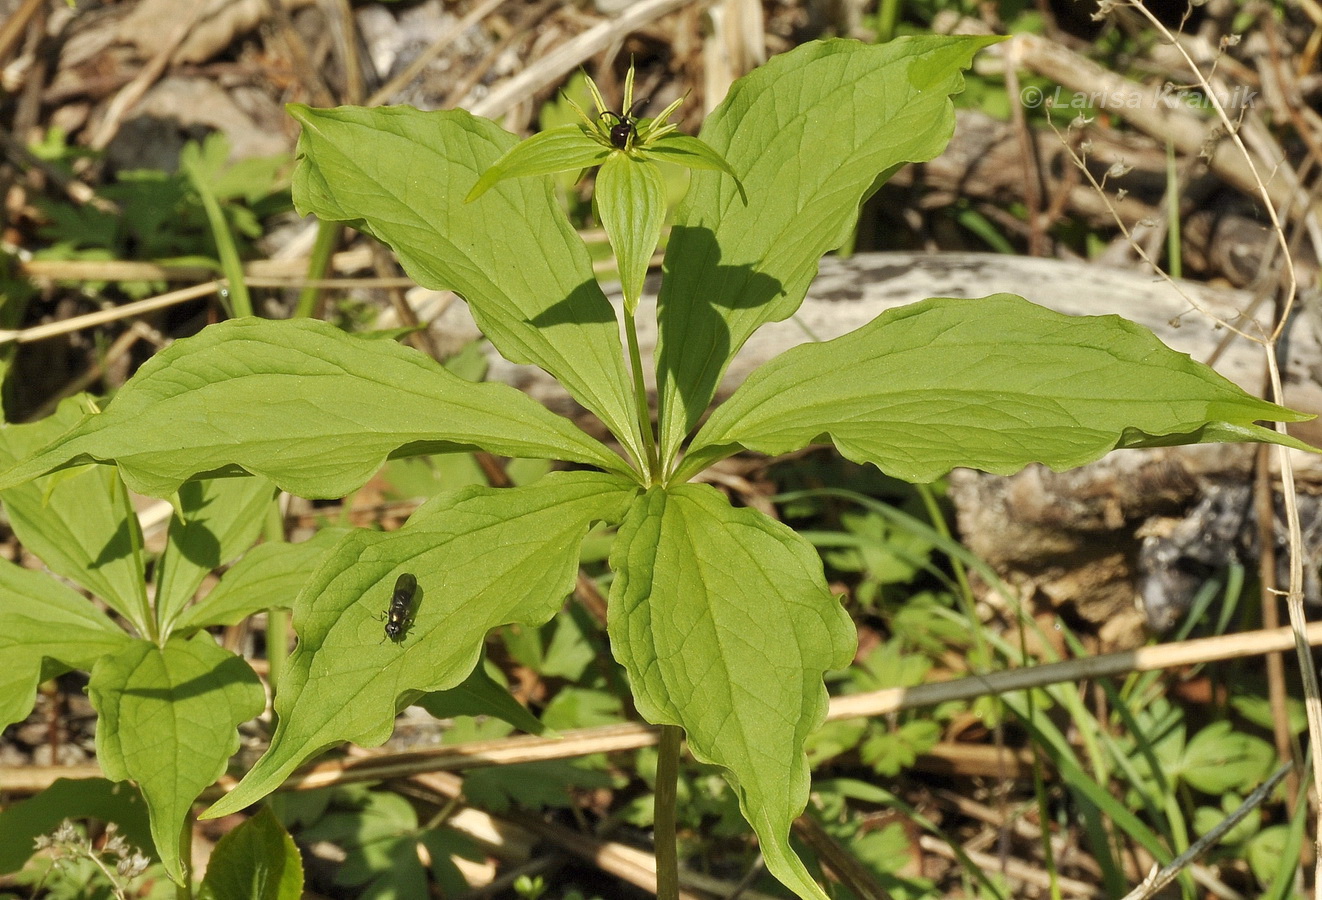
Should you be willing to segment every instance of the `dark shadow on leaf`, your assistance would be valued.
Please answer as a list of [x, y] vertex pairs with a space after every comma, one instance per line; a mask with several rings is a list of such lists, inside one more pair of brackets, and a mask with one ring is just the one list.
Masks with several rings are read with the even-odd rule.
[[120, 522], [111, 538], [102, 548], [91, 564], [95, 569], [120, 559], [126, 558], [132, 553], [132, 545], [130, 540], [128, 523], [127, 520]]
[[660, 356], [657, 361], [658, 383], [676, 383], [685, 412], [686, 430], [691, 430], [707, 407], [730, 360], [739, 347], [732, 345], [732, 335], [717, 306], [732, 310], [752, 309], [768, 304], [785, 293], [781, 282], [747, 265], [720, 266], [721, 250], [709, 228], [677, 227], [672, 232], [666, 254], [666, 266], [659, 301]]
[[200, 515], [211, 501], [204, 496], [204, 482], [193, 480], [180, 485], [179, 501], [187, 519], [185, 524], [173, 519], [170, 528], [170, 544], [190, 562], [200, 567], [211, 569], [217, 568], [222, 562], [220, 541], [207, 524], [200, 519]]
[[127, 688], [122, 693], [126, 695], [157, 699], [174, 702], [219, 692], [232, 685], [251, 684], [259, 684], [257, 676], [244, 660], [235, 656], [231, 656], [209, 671], [170, 688], [155, 687]]
[[618, 321], [615, 310], [596, 280], [582, 282], [565, 298], [555, 303], [540, 313], [531, 320], [530, 324], [538, 328], [543, 328], [561, 324], [574, 323], [582, 324]]

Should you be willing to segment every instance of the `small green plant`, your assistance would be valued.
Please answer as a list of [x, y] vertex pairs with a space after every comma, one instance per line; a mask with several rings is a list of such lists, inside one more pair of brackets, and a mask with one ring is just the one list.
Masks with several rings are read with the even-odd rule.
[[[506, 624], [538, 628], [555, 616], [573, 585], [585, 536], [597, 522], [616, 526], [607, 632], [642, 717], [662, 727], [655, 820], [661, 897], [677, 896], [673, 798], [681, 733], [694, 756], [726, 772], [771, 873], [802, 898], [827, 897], [789, 843], [790, 824], [809, 800], [805, 742], [826, 715], [825, 673], [846, 667], [855, 653], [854, 627], [827, 585], [817, 550], [796, 531], [691, 479], [721, 459], [746, 450], [776, 454], [828, 439], [847, 457], [908, 481], [929, 481], [960, 465], [1006, 474], [1035, 461], [1065, 469], [1115, 449], [1217, 441], [1299, 442], [1254, 423], [1309, 418], [1255, 398], [1120, 317], [1069, 318], [1005, 294], [975, 300], [933, 299], [890, 312], [847, 336], [790, 350], [757, 371], [698, 428], [730, 360], [756, 328], [794, 313], [826, 252], [848, 239], [859, 204], [902, 164], [935, 157], [953, 132], [952, 102], [975, 52], [995, 38], [921, 36], [872, 47], [837, 40], [801, 46], [740, 80], [694, 141], [622, 108], [513, 151], [517, 138], [463, 111], [290, 107], [303, 128], [293, 192], [298, 209], [362, 229], [390, 245], [415, 281], [464, 295], [484, 333], [509, 360], [544, 367], [619, 440], [623, 456], [508, 386], [465, 382], [416, 352], [386, 341], [357, 339], [319, 321], [230, 320], [174, 344], [147, 363], [110, 403], [0, 475], [0, 491], [85, 463], [115, 463], [118, 470], [73, 470], [155, 496], [188, 495], [200, 476], [255, 474], [303, 497], [340, 497], [362, 485], [388, 457], [471, 450], [575, 464], [513, 489], [467, 487], [434, 496], [398, 532], [349, 531], [321, 557], [291, 603], [299, 643], [275, 686], [277, 727], [266, 755], [205, 816], [238, 812], [270, 794], [304, 761], [337, 742], [383, 743], [401, 706], [475, 677], [487, 632]], [[5, 672], [25, 689], [8, 714], [25, 714], [45, 660], [73, 667], [110, 652], [127, 697], [161, 703], [184, 728], [183, 703], [215, 734], [201, 751], [164, 746], [146, 719], [116, 714], [112, 695], [97, 690], [103, 765], [114, 778], [135, 778], [147, 794], [158, 844], [171, 844], [198, 785], [155, 804], [150, 795], [180, 770], [214, 779], [252, 698], [215, 710], [231, 686], [216, 674], [239, 668], [204, 635], [185, 636], [178, 592], [149, 599], [136, 589], [121, 610], [137, 633], [106, 638], [103, 624], [53, 642], [43, 601], [0, 593]], [[653, 159], [668, 155], [697, 166], [667, 246], [658, 315], [657, 421], [651, 419], [635, 325], [643, 264], [656, 246], [661, 208]], [[593, 277], [588, 252], [557, 206], [547, 172], [601, 164], [596, 199], [625, 283], [622, 320]], [[392, 641], [382, 630], [397, 582], [407, 573], [417, 585]], [[95, 547], [110, 563], [135, 557], [132, 527], [123, 540]]]
[[[222, 133], [212, 134], [200, 143], [188, 143], [181, 154], [181, 163], [194, 174], [141, 170], [120, 172], [116, 181], [102, 189], [100, 196], [114, 206], [74, 205], [46, 200], [38, 201], [47, 222], [40, 235], [49, 244], [35, 254], [40, 259], [105, 260], [131, 258], [168, 263], [214, 266], [215, 242], [198, 188], [199, 183], [224, 208], [224, 228], [243, 242], [261, 237], [263, 220], [288, 209], [287, 174], [289, 160], [286, 155], [250, 159], [232, 164], [227, 163], [231, 145]], [[54, 129], [42, 144], [32, 148], [37, 155], [65, 170], [81, 151], [64, 146], [63, 135]], [[164, 282], [119, 282], [120, 289], [134, 299], [164, 289]], [[100, 290], [104, 285], [85, 282], [84, 290]]]

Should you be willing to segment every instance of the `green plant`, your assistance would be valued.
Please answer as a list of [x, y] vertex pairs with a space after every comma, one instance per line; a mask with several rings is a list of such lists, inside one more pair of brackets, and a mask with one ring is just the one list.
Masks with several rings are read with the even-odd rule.
[[[129, 258], [215, 267], [215, 225], [224, 224], [226, 232], [250, 242], [262, 234], [262, 221], [288, 208], [287, 156], [254, 158], [228, 165], [229, 143], [222, 133], [214, 133], [199, 143], [189, 142], [180, 157], [187, 172], [169, 173], [153, 170], [124, 171], [99, 193], [111, 206], [80, 205], [44, 200], [37, 201], [47, 221], [40, 236], [49, 243], [34, 255], [43, 259], [103, 260]], [[85, 152], [63, 147], [63, 135], [53, 130], [42, 145], [33, 148], [37, 155], [66, 170], [72, 160]], [[119, 282], [119, 287], [133, 298], [164, 289], [164, 282]], [[216, 213], [224, 216], [208, 225], [207, 197], [213, 198]], [[84, 289], [99, 290], [105, 285], [85, 282]]]
[[[794, 313], [824, 253], [847, 239], [859, 204], [902, 164], [936, 156], [954, 128], [950, 97], [985, 38], [923, 37], [870, 47], [844, 40], [805, 45], [740, 80], [694, 142], [671, 142], [672, 156], [703, 162], [674, 221], [659, 304], [658, 421], [650, 420], [634, 323], [642, 260], [651, 255], [661, 211], [652, 159], [665, 153], [663, 126], [643, 119], [620, 141], [601, 120], [578, 126], [540, 171], [603, 163], [597, 198], [625, 282], [625, 352], [617, 315], [592, 276], [587, 252], [560, 212], [547, 177], [525, 177], [512, 135], [463, 111], [290, 108], [303, 127], [293, 193], [298, 209], [356, 226], [391, 245], [417, 282], [462, 293], [491, 342], [513, 361], [542, 366], [619, 439], [627, 459], [508, 386], [464, 382], [417, 353], [387, 341], [358, 339], [317, 321], [233, 320], [174, 344], [145, 365], [109, 404], [0, 476], [0, 491], [87, 462], [114, 462], [129, 488], [160, 497], [193, 490], [196, 477], [252, 473], [304, 497], [339, 497], [363, 484], [388, 457], [481, 448], [498, 455], [564, 460], [579, 467], [504, 491], [472, 486], [436, 495], [397, 532], [349, 531], [323, 555], [291, 604], [299, 643], [276, 686], [277, 727], [268, 752], [206, 816], [237, 812], [271, 793], [307, 758], [345, 739], [372, 746], [387, 739], [400, 706], [471, 678], [488, 631], [511, 622], [537, 628], [555, 615], [573, 585], [581, 546], [594, 522], [615, 524], [608, 633], [643, 718], [662, 726], [655, 815], [662, 897], [676, 896], [673, 798], [681, 731], [694, 755], [727, 771], [771, 873], [801, 897], [826, 897], [789, 844], [790, 822], [807, 804], [809, 779], [803, 744], [825, 715], [824, 673], [847, 666], [855, 650], [853, 625], [827, 587], [818, 553], [799, 533], [690, 479], [743, 449], [776, 454], [829, 437], [844, 455], [908, 481], [930, 481], [958, 464], [1006, 474], [1034, 461], [1068, 468], [1118, 448], [1234, 440], [1306, 445], [1253, 423], [1308, 417], [1255, 398], [1119, 317], [1069, 318], [1003, 294], [976, 300], [933, 299], [887, 313], [846, 337], [792, 349], [759, 370], [693, 434], [729, 361], [756, 328]], [[210, 640], [181, 638], [175, 601], [151, 607], [136, 592], [124, 612], [140, 635], [113, 638], [115, 649], [150, 657]], [[7, 597], [0, 626], [33, 686], [43, 659], [83, 666], [94, 651], [77, 642], [53, 644], [43, 629], [6, 627], [27, 608]], [[149, 784], [182, 763], [129, 748], [132, 720], [102, 721], [118, 776]], [[401, 574], [412, 573], [419, 585], [399, 640], [383, 640], [381, 617]], [[176, 806], [157, 828], [158, 845], [181, 818]], [[231, 734], [238, 714], [207, 724]], [[115, 479], [98, 467], [76, 477]]]

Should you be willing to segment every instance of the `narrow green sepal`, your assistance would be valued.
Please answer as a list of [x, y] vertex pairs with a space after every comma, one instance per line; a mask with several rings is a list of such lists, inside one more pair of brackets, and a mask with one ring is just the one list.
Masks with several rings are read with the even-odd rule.
[[609, 154], [610, 148], [602, 144], [586, 126], [568, 124], [539, 133], [515, 145], [486, 170], [465, 198], [466, 203], [474, 201], [496, 184], [505, 179], [538, 175], [549, 175], [565, 171], [578, 170], [601, 164]]
[[675, 133], [666, 133], [652, 139], [646, 146], [646, 155], [692, 169], [702, 169], [720, 171], [732, 177], [746, 206], [748, 199], [743, 185], [737, 174], [727, 161], [713, 148], [696, 137]]

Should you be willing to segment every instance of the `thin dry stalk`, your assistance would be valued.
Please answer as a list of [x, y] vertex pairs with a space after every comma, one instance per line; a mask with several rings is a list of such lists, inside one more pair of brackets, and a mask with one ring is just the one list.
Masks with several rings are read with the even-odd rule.
[[[1291, 249], [1277, 210], [1277, 198], [1264, 181], [1254, 156], [1242, 139], [1238, 125], [1227, 112], [1220, 95], [1185, 47], [1158, 18], [1141, 4], [1128, 0], [1109, 4], [1112, 9], [1122, 6], [1133, 10], [1174, 47], [1205, 94], [1227, 139], [1241, 162], [1235, 168], [1246, 167], [1250, 185], [1268, 214], [1280, 251], [1285, 275], [1284, 294], [1279, 316], [1270, 333], [1260, 342], [1264, 344], [1273, 400], [1282, 404], [1284, 395], [1275, 346], [1296, 301], [1298, 285]], [[1303, 686], [1311, 748], [1322, 747], [1322, 698], [1306, 637], [1308, 625], [1303, 606], [1303, 546], [1292, 461], [1287, 447], [1277, 446], [1288, 536], [1289, 580], [1286, 603]], [[1322, 900], [1322, 851], [1315, 854], [1315, 897]], [[1314, 833], [1315, 851], [1322, 849], [1322, 810], [1319, 806]], [[1322, 796], [1322, 765], [1312, 765], [1315, 795]], [[1287, 434], [1285, 424], [1279, 422], [1275, 424], [1280, 433]], [[1302, 215], [1311, 217], [1311, 210], [1305, 205]], [[1292, 200], [1296, 191], [1292, 189], [1287, 200]]]
[[212, 294], [216, 294], [226, 286], [224, 281], [213, 281], [139, 301], [81, 316], [19, 330], [0, 329], [0, 344], [11, 343], [28, 343], [155, 311]]
[[[1277, 628], [1152, 646], [1121, 652], [925, 684], [910, 688], [896, 688], [832, 698], [827, 721], [884, 715], [902, 710], [934, 706], [949, 701], [966, 701], [985, 696], [1139, 672], [1187, 666], [1288, 650], [1294, 639], [1290, 628]], [[407, 753], [377, 754], [353, 760], [330, 760], [306, 767], [286, 781], [281, 789], [308, 789], [346, 783], [407, 777], [423, 773], [575, 757], [593, 753], [627, 751], [657, 744], [658, 730], [652, 726], [630, 723], [562, 732], [558, 738], [521, 736], [461, 744]], [[1322, 623], [1316, 623], [1307, 630], [1311, 643], [1322, 646]], [[5, 773], [0, 773], [0, 789], [8, 789]], [[222, 783], [221, 792], [231, 789], [234, 782]]]
[[1122, 900], [1149, 900], [1176, 878], [1181, 871], [1218, 843], [1224, 836], [1250, 813], [1267, 800], [1271, 793], [1292, 768], [1287, 764], [1278, 768], [1276, 772], [1250, 794], [1239, 807], [1191, 845], [1188, 849], [1165, 866], [1154, 870], [1142, 884], [1125, 896]]
[[503, 115], [518, 103], [555, 83], [595, 54], [607, 48], [619, 37], [641, 29], [661, 17], [691, 3], [705, 3], [705, 0], [640, 0], [626, 8], [618, 17], [599, 24], [563, 44], [519, 74], [505, 82], [469, 108], [474, 115], [495, 118]]

